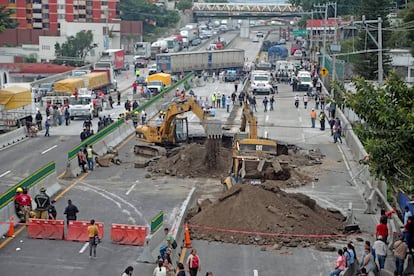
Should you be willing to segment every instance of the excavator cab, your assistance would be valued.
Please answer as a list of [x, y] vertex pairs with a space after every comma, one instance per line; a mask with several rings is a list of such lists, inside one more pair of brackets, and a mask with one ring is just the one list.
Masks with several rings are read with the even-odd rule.
[[177, 115], [174, 120], [174, 124], [171, 125], [174, 127], [174, 137], [175, 143], [187, 142], [188, 140], [188, 121], [186, 116], [181, 116]]

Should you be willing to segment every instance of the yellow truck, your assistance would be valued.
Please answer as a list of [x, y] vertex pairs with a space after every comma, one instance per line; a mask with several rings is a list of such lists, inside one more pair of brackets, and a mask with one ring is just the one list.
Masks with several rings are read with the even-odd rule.
[[158, 74], [149, 75], [147, 78], [147, 86], [153, 95], [160, 93], [162, 89], [168, 88], [171, 84], [172, 81], [171, 74], [161, 73], [156, 73]]
[[83, 75], [83, 76], [86, 86], [89, 90], [100, 90], [98, 89], [105, 90], [110, 84], [110, 80], [109, 82], [108, 76], [106, 72], [94, 72]]
[[35, 107], [33, 99], [31, 90], [30, 88], [14, 85], [6, 88], [0, 89], [0, 132], [2, 132], [18, 127], [25, 125], [25, 122], [30, 116], [33, 120], [35, 113]]
[[83, 78], [69, 78], [64, 80], [56, 81], [54, 84], [54, 92], [57, 92], [62, 93], [60, 92], [66, 93], [72, 95], [77, 90], [85, 87], [85, 83]]

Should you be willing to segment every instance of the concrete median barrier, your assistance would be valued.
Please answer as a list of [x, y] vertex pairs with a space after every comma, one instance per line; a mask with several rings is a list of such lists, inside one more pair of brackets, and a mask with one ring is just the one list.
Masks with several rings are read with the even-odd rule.
[[22, 141], [23, 140], [27, 138], [26, 128], [22, 127], [15, 130], [0, 135], [0, 149], [3, 148], [7, 147]]

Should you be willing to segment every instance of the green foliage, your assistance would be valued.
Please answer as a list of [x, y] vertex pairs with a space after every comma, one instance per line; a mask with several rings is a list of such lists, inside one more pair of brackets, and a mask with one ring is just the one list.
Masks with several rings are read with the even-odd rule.
[[0, 7], [0, 33], [5, 31], [5, 29], [12, 29], [17, 27], [19, 23], [15, 23], [11, 17], [9, 16], [13, 13], [11, 11], [6, 8], [6, 6], [2, 5]]
[[414, 151], [411, 149], [414, 144], [414, 104], [412, 100], [414, 96], [414, 87], [408, 87], [403, 80], [398, 78], [396, 74], [391, 73], [389, 78], [385, 86], [377, 89], [362, 79], [356, 79], [356, 93], [346, 93], [346, 106], [350, 108], [361, 118], [363, 123], [353, 128], [364, 146], [366, 150], [370, 155], [369, 164], [372, 171], [376, 176], [386, 179], [390, 183], [395, 182], [396, 179], [409, 182], [412, 186], [414, 174]]
[[84, 61], [85, 57], [89, 50], [93, 48], [92, 44], [93, 40], [93, 36], [92, 31], [88, 30], [89, 31], [83, 31], [79, 32], [74, 36], [68, 37], [67, 42], [61, 44], [57, 43], [55, 45], [55, 54], [56, 58], [54, 62], [58, 64], [63, 64], [75, 66], [79, 66], [84, 65]]
[[124, 0], [120, 2], [121, 18], [122, 20], [137, 21], [142, 21], [143, 23], [144, 32], [153, 32], [156, 27], [172, 27], [178, 22], [180, 18], [176, 11], [167, 11], [164, 7], [159, 7], [155, 5], [142, 0]]
[[24, 62], [27, 63], [37, 63], [37, 54], [33, 53], [32, 54], [28, 54], [30, 55], [24, 57]]
[[176, 4], [176, 8], [183, 11], [187, 9], [190, 9], [192, 6], [192, 1], [188, 0], [181, 0]]

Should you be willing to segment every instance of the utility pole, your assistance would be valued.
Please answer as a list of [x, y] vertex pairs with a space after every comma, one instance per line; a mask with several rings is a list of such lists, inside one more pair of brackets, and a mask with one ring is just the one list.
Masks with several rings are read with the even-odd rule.
[[[382, 35], [382, 18], [380, 17], [376, 20], [365, 20], [365, 16], [363, 14], [362, 19], [362, 21], [354, 21], [353, 24], [359, 24], [364, 25], [366, 32], [368, 35], [376, 45], [378, 49], [377, 51], [378, 53], [378, 80], [379, 86], [383, 86], [383, 77], [384, 73], [383, 68], [383, 56]], [[368, 28], [368, 24], [378, 24], [378, 37], [376, 40], [375, 38], [371, 33]]]
[[[337, 2], [333, 3], [335, 12], [334, 15], [335, 20], [334, 31], [334, 44], [336, 48], [337, 46], [338, 41], [337, 38], [337, 30], [338, 26], [337, 21]], [[336, 75], [336, 57], [337, 56], [333, 55], [332, 60], [332, 81], [335, 81]], [[333, 91], [332, 92], [333, 94]]]
[[314, 11], [312, 9], [311, 14], [311, 22], [312, 22], [311, 26], [310, 43], [310, 62], [313, 62], [314, 58], [313, 60], [313, 51], [314, 53], [313, 48], [313, 19], [314, 19], [313, 15]]

